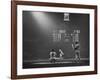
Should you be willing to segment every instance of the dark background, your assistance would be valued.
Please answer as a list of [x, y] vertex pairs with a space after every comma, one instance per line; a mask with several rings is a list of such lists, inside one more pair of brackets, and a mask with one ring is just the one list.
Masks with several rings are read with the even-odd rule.
[[[72, 49], [72, 41], [70, 38], [68, 42], [61, 41], [59, 42], [53, 42], [52, 39], [52, 35], [51, 35], [53, 30], [60, 29], [64, 29], [66, 30], [68, 34], [72, 33], [72, 31], [76, 29], [80, 30], [80, 37], [79, 35], [80, 41], [80, 54], [81, 58], [89, 58], [89, 14], [70, 13], [69, 15], [70, 21], [64, 21], [64, 13], [48, 12], [37, 12], [27, 11], [23, 11], [23, 61], [32, 60], [45, 59], [49, 59], [49, 54], [52, 48], [53, 49], [58, 53], [58, 49], [61, 48], [64, 53], [64, 59], [74, 58], [74, 53]], [[44, 17], [46, 18], [43, 18]]]

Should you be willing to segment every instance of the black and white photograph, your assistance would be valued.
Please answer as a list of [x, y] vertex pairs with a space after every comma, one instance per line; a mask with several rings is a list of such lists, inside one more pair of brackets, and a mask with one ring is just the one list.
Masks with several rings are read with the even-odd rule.
[[22, 1], [14, 1], [12, 2], [11, 15], [11, 46], [11, 65], [11, 75], [12, 79], [36, 78], [47, 77], [69, 76], [76, 75], [80, 75], [97, 74], [97, 6], [93, 5], [83, 5], [73, 4], [53, 3], [40, 2]]
[[90, 61], [89, 40], [90, 39], [89, 32], [90, 25], [89, 23], [90, 15], [85, 13], [79, 13], [61, 12], [54, 12], [36, 11], [30, 11], [24, 10], [22, 13], [22, 17], [23, 23], [22, 21], [23, 39], [23, 59], [23, 68], [26, 69], [31, 68], [35, 68], [54, 67], [66, 67], [71, 66], [69, 67], [76, 66], [89, 66]]

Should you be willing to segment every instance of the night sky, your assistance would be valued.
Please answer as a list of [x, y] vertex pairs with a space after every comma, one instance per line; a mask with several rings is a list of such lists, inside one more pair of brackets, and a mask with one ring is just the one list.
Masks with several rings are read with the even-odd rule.
[[70, 13], [69, 14], [70, 21], [64, 21], [64, 13], [48, 12], [41, 12], [23, 11], [23, 60], [32, 60], [45, 59], [49, 59], [49, 54], [52, 48], [53, 49], [57, 52], [57, 55], [59, 55], [58, 49], [59, 50], [61, 48], [65, 55], [64, 56], [65, 59], [72, 58], [74, 58], [74, 53], [72, 49], [72, 41], [70, 38], [68, 42], [61, 41], [57, 42], [53, 42], [52, 39], [52, 31], [58, 29], [65, 29], [68, 34], [72, 33], [72, 31], [76, 29], [80, 30], [80, 36], [79, 34], [80, 42], [80, 54], [81, 58], [89, 58], [89, 14]]

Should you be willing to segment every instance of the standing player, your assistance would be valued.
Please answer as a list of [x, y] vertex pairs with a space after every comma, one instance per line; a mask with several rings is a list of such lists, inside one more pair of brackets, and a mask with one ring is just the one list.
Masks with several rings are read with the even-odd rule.
[[78, 30], [74, 30], [74, 32], [72, 36], [73, 38], [73, 42], [72, 47], [74, 50], [75, 54], [75, 58], [76, 62], [80, 62], [80, 48], [79, 39], [79, 35], [80, 31]]

